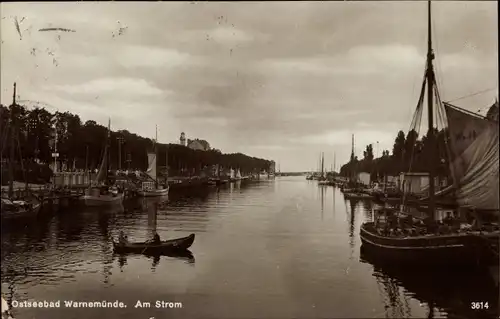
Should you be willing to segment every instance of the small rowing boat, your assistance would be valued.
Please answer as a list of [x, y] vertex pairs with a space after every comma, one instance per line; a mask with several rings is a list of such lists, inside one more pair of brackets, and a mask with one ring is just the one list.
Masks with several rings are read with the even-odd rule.
[[113, 241], [113, 246], [114, 252], [119, 253], [129, 253], [152, 254], [161, 254], [174, 251], [179, 251], [186, 250], [191, 247], [193, 243], [195, 238], [195, 234], [190, 234], [189, 236], [181, 238], [163, 241], [159, 243], [148, 242], [128, 243], [124, 244]]
[[347, 193], [347, 192], [343, 194], [345, 199], [371, 199], [374, 198], [370, 195], [363, 193]]

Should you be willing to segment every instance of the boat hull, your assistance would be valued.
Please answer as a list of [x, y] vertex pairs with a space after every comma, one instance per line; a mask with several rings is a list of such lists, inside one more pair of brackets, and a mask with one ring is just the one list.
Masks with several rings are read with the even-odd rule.
[[[407, 237], [389, 237], [378, 235], [375, 230], [372, 223], [365, 223], [361, 226], [360, 235], [363, 247], [368, 249], [387, 261], [402, 263], [409, 265], [413, 265], [418, 267], [422, 265], [446, 265], [455, 267], [462, 266], [478, 266], [485, 263], [492, 263], [485, 248], [483, 239], [477, 236], [466, 234], [434, 235]], [[498, 237], [498, 234], [493, 234], [489, 236]]]
[[373, 196], [362, 193], [346, 193], [348, 192], [344, 193], [344, 198], [347, 199], [372, 199], [373, 197]]
[[82, 196], [81, 200], [85, 206], [95, 207], [100, 206], [111, 206], [118, 205], [122, 204], [124, 197], [124, 193], [119, 193], [121, 194], [114, 195], [110, 194], [104, 195], [86, 195]]
[[137, 193], [139, 196], [146, 197], [157, 197], [164, 196], [168, 195], [169, 191], [169, 187], [167, 187], [163, 189], [144, 190], [138, 190]]
[[35, 217], [37, 216], [41, 208], [41, 203], [36, 203], [38, 204], [34, 204], [31, 208], [25, 209], [27, 208], [22, 208], [16, 211], [6, 211], [6, 210], [1, 212], [1, 219], [4, 220], [15, 220], [24, 218]]
[[118, 243], [113, 241], [113, 248], [115, 253], [135, 253], [148, 255], [155, 254], [165, 254], [171, 252], [180, 251], [184, 251], [190, 248], [193, 243], [195, 238], [195, 234], [192, 234], [186, 237], [170, 240], [164, 241], [159, 244], [147, 243], [148, 242], [136, 243], [131, 243], [124, 245]]

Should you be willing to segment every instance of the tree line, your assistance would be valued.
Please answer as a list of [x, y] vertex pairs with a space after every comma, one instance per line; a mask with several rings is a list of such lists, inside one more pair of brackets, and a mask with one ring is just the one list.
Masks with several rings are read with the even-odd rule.
[[372, 144], [367, 145], [361, 160], [352, 154], [349, 162], [341, 167], [340, 172], [342, 176], [349, 177], [361, 172], [365, 172], [370, 173], [373, 180], [387, 176], [396, 176], [403, 172], [428, 172], [431, 165], [434, 165], [436, 174], [443, 178], [449, 178], [448, 163], [448, 157], [446, 153], [447, 134], [446, 130], [442, 130], [434, 129], [435, 146], [430, 146], [428, 133], [419, 138], [416, 130], [410, 130], [407, 135], [402, 131], [398, 132], [394, 142], [392, 152], [383, 149], [381, 157], [374, 158]]
[[[46, 175], [52, 173], [46, 170], [48, 166], [53, 160], [52, 155], [55, 151], [55, 145], [59, 154], [59, 162], [64, 163], [68, 169], [97, 169], [102, 159], [104, 145], [108, 132], [107, 127], [90, 120], [83, 123], [78, 115], [67, 112], [58, 112], [52, 113], [44, 108], [37, 108], [29, 109], [18, 104], [7, 107], [0, 104], [0, 131], [2, 164], [10, 158], [10, 146], [14, 145], [15, 173], [16, 177], [23, 171], [43, 170]], [[168, 165], [170, 176], [196, 174], [214, 165], [218, 164], [226, 168], [239, 168], [242, 173], [255, 173], [270, 169], [272, 161], [249, 156], [240, 153], [224, 154], [219, 150], [214, 149], [206, 151], [194, 150], [182, 145], [157, 143], [156, 146], [153, 139], [143, 137], [125, 130], [110, 131], [109, 146], [109, 169], [133, 169], [146, 170], [148, 165], [147, 152], [157, 150], [157, 163], [164, 168]], [[7, 168], [8, 164], [2, 166], [2, 176], [7, 176]], [[54, 144], [57, 133], [57, 145]], [[35, 161], [42, 165], [34, 165]]]

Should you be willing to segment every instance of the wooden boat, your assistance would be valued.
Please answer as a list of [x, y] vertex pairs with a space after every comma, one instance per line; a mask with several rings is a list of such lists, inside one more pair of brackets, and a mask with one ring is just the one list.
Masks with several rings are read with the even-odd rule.
[[498, 240], [500, 231], [494, 232], [490, 232], [483, 234], [479, 232], [469, 232], [448, 234], [444, 235], [440, 234], [430, 234], [417, 236], [391, 237], [385, 235], [379, 234], [374, 222], [370, 222], [362, 224], [360, 234], [363, 246], [390, 260], [396, 260], [400, 263], [419, 265], [423, 264], [442, 265], [450, 265], [475, 266], [486, 260], [485, 256], [489, 254], [488, 240]]
[[344, 192], [343, 194], [345, 199], [369, 199], [373, 198], [373, 196], [363, 193], [350, 193]]
[[124, 195], [116, 188], [110, 185], [109, 184], [109, 161], [108, 157], [109, 151], [110, 127], [110, 119], [108, 122], [108, 134], [105, 143], [104, 152], [99, 171], [94, 184], [89, 187], [81, 198], [82, 203], [86, 206], [107, 206], [120, 205], [123, 203]]
[[164, 196], [168, 195], [169, 191], [169, 186], [158, 186], [158, 188], [150, 188], [144, 187], [143, 189], [137, 190], [137, 194], [140, 196], [145, 197], [157, 197]]
[[146, 242], [131, 243], [123, 244], [113, 241], [113, 246], [114, 252], [119, 253], [128, 253], [151, 254], [159, 254], [166, 253], [174, 251], [181, 251], [189, 249], [193, 243], [195, 238], [195, 234], [190, 234], [189, 236], [181, 238], [163, 241], [161, 243], [157, 244]]
[[108, 206], [121, 205], [123, 202], [124, 194], [112, 189], [108, 190], [106, 186], [102, 187], [92, 187], [86, 190], [84, 195], [81, 199], [84, 205], [92, 207], [101, 206]]
[[[486, 118], [459, 108], [448, 103], [444, 103], [444, 110], [448, 124], [447, 131], [450, 143], [447, 143], [451, 174], [454, 180], [453, 190], [455, 193], [454, 197], [459, 208], [459, 212], [466, 212], [473, 215], [478, 223], [488, 215], [493, 213], [498, 218], [499, 211], [498, 184], [499, 158], [498, 147], [498, 120]], [[485, 265], [498, 263], [498, 242], [500, 235], [498, 224], [490, 229], [473, 232], [454, 231], [454, 233], [438, 234], [432, 226], [436, 221], [436, 196], [434, 183], [429, 183], [428, 197], [426, 210], [429, 215], [429, 232], [425, 235], [392, 236], [380, 231], [375, 222], [368, 222], [361, 225], [360, 235], [363, 245], [374, 251], [379, 255], [398, 263], [406, 262], [420, 264], [430, 263], [455, 267], [481, 264]], [[432, 61], [434, 57], [430, 35], [429, 40], [426, 76], [423, 82], [415, 116], [422, 114], [423, 102], [427, 83], [429, 111], [428, 122], [429, 132], [434, 132], [433, 116], [434, 98], [440, 102]], [[429, 162], [429, 181], [435, 181], [434, 175], [437, 159]], [[431, 33], [431, 1], [428, 2], [429, 36]], [[396, 224], [393, 229], [402, 227]], [[432, 94], [435, 89], [437, 95]], [[435, 139], [429, 139], [430, 143]]]
[[12, 201], [8, 199], [2, 198], [1, 201], [1, 216], [2, 220], [10, 220], [37, 216], [39, 212], [41, 207], [41, 203], [36, 203], [32, 204], [25, 201]]

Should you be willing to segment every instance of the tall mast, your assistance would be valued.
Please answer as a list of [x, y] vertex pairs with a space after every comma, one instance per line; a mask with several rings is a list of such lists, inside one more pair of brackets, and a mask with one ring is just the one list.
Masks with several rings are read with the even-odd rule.
[[110, 149], [109, 145], [110, 141], [110, 131], [111, 133], [110, 126], [110, 118], [108, 118], [108, 130], [107, 135], [106, 146], [105, 146], [107, 151], [106, 156], [108, 157], [104, 160], [106, 160], [106, 165], [105, 169], [106, 183], [108, 182], [108, 174], [110, 158]]
[[334, 158], [333, 171], [337, 170], [336, 169], [336, 152], [334, 152]]
[[158, 138], [157, 129], [157, 125], [155, 125], [155, 141], [154, 145], [155, 149], [154, 148], [155, 154], [155, 165], [156, 163], [155, 172], [155, 184], [157, 188], [158, 179], [157, 176], [158, 174], [157, 169], [158, 165], [157, 161], [158, 153], [157, 148]]
[[322, 153], [321, 156], [321, 176], [324, 177], [324, 153]]
[[14, 111], [16, 103], [16, 83], [14, 83], [13, 88], [13, 99], [12, 106], [10, 112], [10, 147], [9, 170], [9, 189], [8, 194], [9, 198], [13, 198], [14, 184], [14, 156], [15, 152], [14, 145], [14, 136], [15, 132], [14, 123]]
[[[428, 139], [431, 145], [430, 150], [435, 146], [434, 140], [433, 105], [433, 86], [435, 82], [435, 76], [432, 62], [434, 58], [434, 54], [432, 48], [432, 32], [431, 25], [432, 27], [431, 12], [431, 1], [428, 1], [428, 40], [427, 63], [427, 70], [426, 74], [427, 80], [427, 89], [428, 97], [427, 95], [428, 111]], [[429, 167], [429, 213], [434, 219], [435, 201], [435, 189], [434, 185], [435, 175], [434, 166], [435, 168], [435, 163], [433, 153], [432, 151], [430, 156], [431, 164]]]
[[166, 162], [165, 175], [165, 184], [168, 185], [168, 175], [169, 169], [168, 154], [168, 150], [169, 146], [168, 142], [165, 146], [166, 157], [166, 161], [165, 164]]

